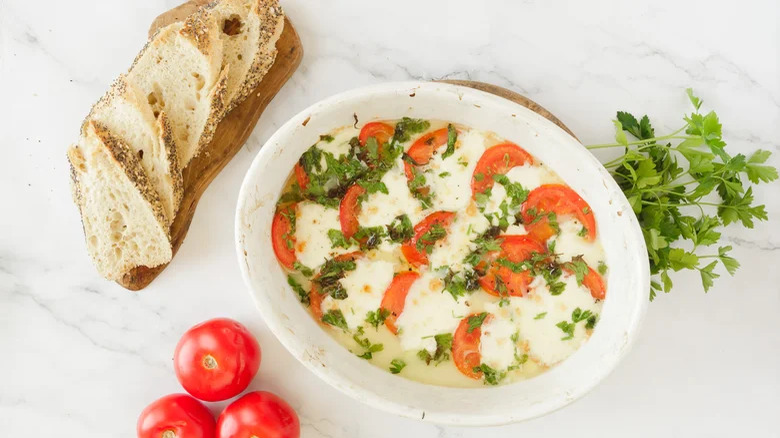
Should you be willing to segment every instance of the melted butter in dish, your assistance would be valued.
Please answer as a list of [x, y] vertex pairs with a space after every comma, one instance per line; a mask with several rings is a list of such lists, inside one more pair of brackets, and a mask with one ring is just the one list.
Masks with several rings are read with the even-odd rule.
[[430, 384], [463, 387], [503, 384], [532, 377], [565, 360], [586, 342], [596, 328], [607, 289], [605, 280], [607, 269], [595, 219], [589, 205], [555, 173], [520, 146], [485, 131], [440, 121], [404, 119], [366, 123], [360, 130], [349, 125], [325, 134], [299, 159], [280, 198], [272, 232], [273, 249], [287, 274], [292, 291], [322, 327], [353, 354], [396, 375]]

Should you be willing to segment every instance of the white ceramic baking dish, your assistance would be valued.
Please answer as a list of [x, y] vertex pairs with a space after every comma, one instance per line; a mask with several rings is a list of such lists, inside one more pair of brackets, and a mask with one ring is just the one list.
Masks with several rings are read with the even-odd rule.
[[[289, 352], [330, 385], [364, 403], [397, 414], [438, 423], [461, 425], [494, 425], [520, 421], [551, 412], [582, 396], [612, 371], [635, 339], [648, 302], [649, 286], [649, 267], [643, 238], [637, 221], [625, 197], [603, 166], [577, 140], [543, 117], [509, 100], [466, 87], [430, 82], [405, 82], [383, 84], [345, 92], [315, 104], [293, 117], [270, 138], [255, 158], [242, 184], [236, 214], [236, 247], [242, 274], [256, 305], [269, 327]], [[607, 296], [599, 323], [592, 337], [568, 359], [537, 377], [504, 386], [464, 389], [433, 386], [404, 379], [373, 366], [348, 351], [333, 339], [313, 320], [286, 283], [286, 276], [276, 260], [270, 242], [271, 224], [276, 202], [286, 180], [299, 156], [323, 134], [336, 127], [379, 119], [396, 119], [404, 116], [447, 120], [494, 132], [520, 145], [553, 169], [588, 202], [594, 211], [609, 267]]]

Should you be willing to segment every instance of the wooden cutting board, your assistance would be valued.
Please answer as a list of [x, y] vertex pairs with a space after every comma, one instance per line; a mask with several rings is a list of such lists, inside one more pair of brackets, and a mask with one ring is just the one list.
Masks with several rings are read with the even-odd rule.
[[[208, 148], [209, 154], [202, 154], [193, 160], [183, 172], [184, 186], [184, 194], [179, 211], [171, 227], [173, 250], [174, 256], [185, 237], [193, 217], [199, 199], [210, 183], [240, 149], [249, 137], [264, 109], [297, 68], [301, 61], [303, 50], [300, 40], [289, 19], [285, 19], [284, 30], [277, 44], [278, 54], [274, 65], [253, 94], [227, 115], [219, 125], [212, 141]], [[443, 82], [470, 87], [502, 97], [530, 109], [548, 119], [573, 136], [575, 135], [556, 117], [537, 103], [517, 93], [495, 85], [475, 81], [457, 80], [444, 80]], [[152, 268], [138, 267], [126, 274], [118, 283], [129, 290], [137, 291], [144, 288], [166, 268], [167, 264]], [[149, 35], [153, 34], [158, 28], [182, 19], [210, 0], [192, 0], [158, 16], [151, 25]]]
[[[184, 240], [201, 196], [212, 181], [242, 147], [252, 132], [260, 116], [266, 107], [299, 66], [303, 54], [303, 50], [300, 39], [289, 19], [285, 19], [284, 29], [277, 43], [278, 54], [272, 67], [254, 92], [243, 102], [229, 113], [219, 124], [206, 153], [202, 153], [190, 162], [183, 172], [184, 194], [177, 214], [171, 226], [172, 243], [174, 256]], [[138, 267], [125, 274], [117, 283], [130, 290], [136, 291], [144, 288], [166, 268], [167, 264], [152, 268]], [[183, 19], [209, 0], [192, 0], [164, 13], [155, 19], [150, 28], [150, 36], [160, 27]]]

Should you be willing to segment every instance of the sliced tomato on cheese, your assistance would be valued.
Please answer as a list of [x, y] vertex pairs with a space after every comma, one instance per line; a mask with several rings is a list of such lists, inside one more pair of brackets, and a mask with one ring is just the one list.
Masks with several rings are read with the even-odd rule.
[[[495, 296], [524, 296], [528, 290], [528, 286], [533, 279], [528, 271], [514, 272], [508, 267], [493, 261], [486, 273], [479, 281], [482, 288], [488, 293]], [[543, 254], [546, 250], [544, 245], [529, 236], [510, 235], [499, 237], [501, 249], [496, 259], [504, 258], [514, 263], [530, 260], [534, 253]]]
[[[320, 274], [319, 273], [312, 279], [311, 288], [309, 294], [309, 306], [312, 313], [317, 321], [321, 321], [323, 314], [321, 306], [324, 298], [324, 294], [322, 294], [319, 286], [317, 280]], [[337, 261], [355, 260], [363, 255], [361, 251], [356, 251], [348, 253], [340, 254], [333, 259]]]
[[415, 141], [407, 152], [407, 155], [418, 165], [424, 165], [428, 163], [432, 157], [435, 150], [441, 146], [446, 145], [448, 140], [448, 131], [447, 127], [424, 134]]
[[573, 190], [566, 185], [558, 184], [547, 184], [532, 190], [523, 204], [521, 211], [524, 224], [529, 234], [541, 241], [545, 241], [555, 234], [555, 230], [550, 226], [547, 214], [551, 212], [557, 216], [572, 215], [586, 228], [587, 232], [586, 240], [593, 241], [596, 237], [596, 227], [595, 218], [589, 205]]
[[363, 126], [359, 134], [358, 139], [361, 145], [365, 146], [369, 137], [374, 137], [380, 146], [383, 144], [388, 142], [394, 133], [394, 127], [384, 122], [370, 122]]
[[358, 217], [360, 210], [359, 197], [365, 193], [365, 189], [356, 183], [349, 187], [341, 201], [339, 207], [339, 217], [342, 233], [346, 239], [351, 238], [360, 228]]
[[[435, 224], [439, 224], [446, 229], [453, 220], [455, 213], [443, 211], [437, 211], [427, 216], [414, 227], [414, 235], [410, 240], [402, 245], [401, 249], [408, 263], [416, 267], [428, 264], [428, 258], [425, 250], [417, 250], [417, 243]], [[429, 245], [434, 243], [423, 240], [423, 245]]]
[[[480, 315], [475, 313], [463, 318], [460, 322], [453, 336], [452, 349], [452, 355], [453, 361], [457, 369], [464, 375], [473, 379], [480, 379], [483, 373], [480, 371], [475, 371], [474, 368], [479, 367], [481, 363], [480, 343], [481, 339], [481, 327], [475, 327], [469, 333], [469, 319]], [[483, 325], [491, 319], [492, 315], [488, 314], [482, 322]]]
[[294, 173], [297, 183], [301, 190], [305, 190], [309, 182], [309, 178], [304, 168], [300, 163], [296, 163], [294, 169]]
[[380, 308], [388, 311], [389, 313], [385, 320], [385, 324], [392, 333], [397, 334], [396, 321], [403, 311], [405, 304], [406, 297], [411, 286], [420, 276], [417, 272], [403, 272], [395, 276], [385, 292], [381, 303]]
[[274, 216], [271, 229], [272, 239], [272, 246], [275, 254], [280, 263], [285, 267], [289, 269], [293, 269], [294, 262], [296, 261], [295, 249], [295, 239], [290, 218], [296, 214], [296, 205], [292, 205], [278, 209]]
[[[594, 299], [603, 300], [606, 294], [606, 285], [601, 275], [589, 266], [588, 265], [589, 272], [582, 278], [582, 284], [589, 289], [591, 294]], [[563, 269], [570, 274], [574, 274], [574, 270], [568, 269], [564, 263]]]
[[533, 159], [531, 155], [519, 146], [510, 142], [506, 142], [488, 148], [483, 154], [478, 161], [473, 174], [471, 183], [472, 191], [472, 196], [483, 192], [494, 185], [493, 175], [500, 174], [505, 174], [514, 167], [521, 166], [526, 163], [533, 163]]

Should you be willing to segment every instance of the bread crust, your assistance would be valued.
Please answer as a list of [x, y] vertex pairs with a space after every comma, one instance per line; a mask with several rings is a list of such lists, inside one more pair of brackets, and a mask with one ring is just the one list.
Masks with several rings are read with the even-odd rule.
[[157, 192], [151, 185], [148, 180], [146, 173], [137, 157], [124, 142], [124, 141], [114, 135], [103, 125], [98, 122], [90, 121], [89, 123], [90, 127], [108, 151], [111, 158], [123, 169], [125, 174], [131, 182], [150, 206], [160, 226], [164, 229], [170, 243], [170, 231], [161, 201]]

